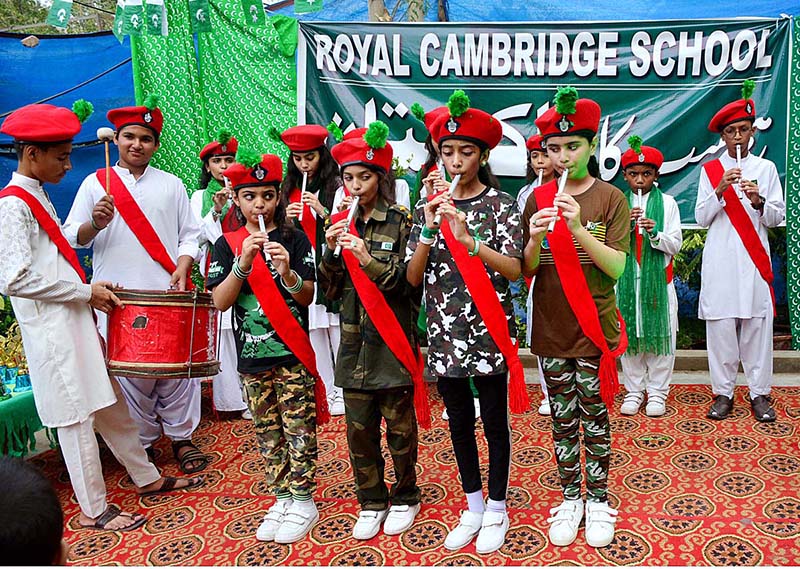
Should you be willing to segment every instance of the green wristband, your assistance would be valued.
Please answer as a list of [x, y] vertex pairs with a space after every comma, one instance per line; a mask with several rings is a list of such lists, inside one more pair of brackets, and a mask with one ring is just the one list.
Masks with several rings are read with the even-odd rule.
[[421, 236], [427, 238], [431, 238], [429, 239], [435, 238], [439, 231], [438, 229], [432, 229], [428, 228], [425, 224], [424, 226], [423, 224], [421, 232]]
[[474, 245], [473, 249], [469, 252], [469, 256], [473, 257], [478, 255], [480, 249], [481, 241], [474, 236], [473, 235]]

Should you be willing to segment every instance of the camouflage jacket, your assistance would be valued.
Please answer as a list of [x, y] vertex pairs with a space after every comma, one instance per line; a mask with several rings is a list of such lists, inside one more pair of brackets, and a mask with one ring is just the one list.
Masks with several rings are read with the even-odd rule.
[[[341, 341], [335, 371], [335, 385], [346, 389], [376, 390], [411, 385], [411, 376], [384, 342], [361, 303], [342, 259], [335, 258], [332, 251], [327, 249], [318, 268], [318, 285], [329, 299], [342, 301], [340, 315]], [[406, 279], [405, 251], [412, 225], [411, 212], [401, 205], [389, 205], [380, 195], [370, 219], [365, 222], [359, 217], [355, 226], [373, 258], [363, 269], [384, 295], [412, 346], [417, 347], [416, 324], [421, 296], [421, 287], [413, 288]]]

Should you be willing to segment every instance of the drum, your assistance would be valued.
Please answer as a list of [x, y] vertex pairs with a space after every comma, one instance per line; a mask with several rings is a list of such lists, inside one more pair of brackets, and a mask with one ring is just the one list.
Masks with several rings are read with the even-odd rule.
[[106, 363], [110, 374], [128, 377], [152, 379], [176, 379], [214, 376], [219, 372], [220, 364], [217, 358], [217, 311], [213, 304], [210, 293], [195, 291], [158, 291], [121, 289], [114, 291], [123, 303], [123, 307], [115, 307], [109, 315], [108, 324]]

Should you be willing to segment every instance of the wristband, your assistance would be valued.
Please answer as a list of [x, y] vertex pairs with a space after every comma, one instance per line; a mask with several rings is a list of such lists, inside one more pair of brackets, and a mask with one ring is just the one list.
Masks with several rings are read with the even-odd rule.
[[422, 244], [430, 246], [434, 244], [435, 238], [431, 237], [427, 237], [423, 234], [421, 234], [419, 238], [419, 242]]
[[296, 272], [297, 271], [292, 270], [291, 272], [295, 277], [297, 281], [295, 285], [291, 287], [288, 286], [282, 276], [280, 280], [283, 287], [291, 294], [295, 294], [301, 291], [303, 287], [303, 281], [300, 277]]
[[427, 238], [431, 238], [429, 239], [435, 238], [439, 231], [439, 229], [431, 229], [426, 226], [428, 225], [423, 225], [422, 228], [421, 232], [421, 236]]
[[239, 265], [239, 258], [237, 257], [234, 261], [233, 268], [232, 266], [232, 271], [235, 277], [240, 280], [245, 280], [249, 277], [253, 270], [252, 266], [248, 271], [242, 270]]
[[474, 236], [473, 235], [474, 244], [475, 242], [473, 249], [469, 252], [469, 256], [472, 257], [477, 256], [479, 253], [481, 242], [481, 241]]
[[648, 231], [648, 234], [651, 239], [656, 239], [658, 236], [658, 231], [654, 230], [656, 229], [654, 227], [652, 231]]
[[94, 230], [98, 232], [102, 231], [103, 228], [97, 226], [94, 221], [93, 219], [94, 218], [90, 219], [91, 226]]

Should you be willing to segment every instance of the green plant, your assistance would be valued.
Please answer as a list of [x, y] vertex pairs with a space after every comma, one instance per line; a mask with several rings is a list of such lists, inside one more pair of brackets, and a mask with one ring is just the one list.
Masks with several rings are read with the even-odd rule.
[[706, 230], [696, 229], [698, 230], [683, 230], [683, 243], [681, 249], [674, 257], [674, 274], [679, 277], [685, 283], [692, 288], [698, 289], [700, 284], [700, 266], [702, 259], [702, 251], [705, 245], [705, 241], [707, 233]]

